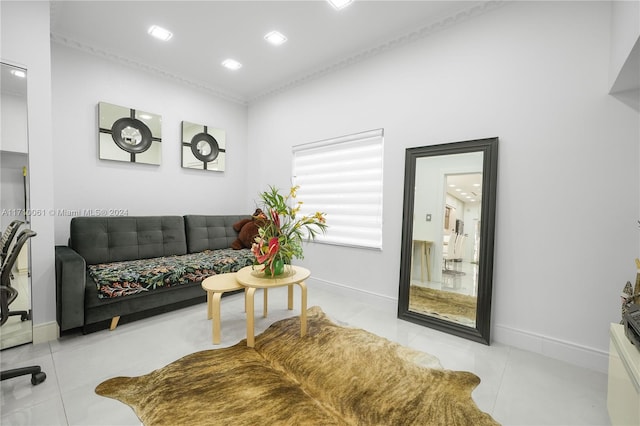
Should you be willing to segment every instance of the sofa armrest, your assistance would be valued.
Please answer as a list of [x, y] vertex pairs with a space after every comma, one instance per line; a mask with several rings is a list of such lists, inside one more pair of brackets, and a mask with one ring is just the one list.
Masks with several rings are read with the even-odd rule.
[[86, 280], [86, 264], [85, 259], [72, 249], [66, 246], [55, 246], [55, 253], [56, 285], [56, 297], [57, 321], [61, 331], [83, 326], [84, 324], [84, 304]]

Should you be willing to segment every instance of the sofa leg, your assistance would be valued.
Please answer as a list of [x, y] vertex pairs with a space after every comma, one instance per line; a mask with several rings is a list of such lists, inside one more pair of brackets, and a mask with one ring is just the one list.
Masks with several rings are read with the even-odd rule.
[[110, 328], [111, 331], [115, 329], [117, 327], [120, 317], [121, 316], [116, 316], [112, 318]]

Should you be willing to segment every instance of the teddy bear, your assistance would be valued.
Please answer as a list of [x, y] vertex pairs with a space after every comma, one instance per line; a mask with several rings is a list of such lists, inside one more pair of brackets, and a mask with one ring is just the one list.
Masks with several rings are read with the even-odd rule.
[[256, 209], [251, 218], [243, 219], [234, 224], [233, 225], [233, 229], [239, 233], [238, 238], [231, 244], [231, 248], [238, 250], [244, 248], [251, 248], [256, 236], [258, 236], [258, 229], [266, 220], [266, 216], [260, 208]]

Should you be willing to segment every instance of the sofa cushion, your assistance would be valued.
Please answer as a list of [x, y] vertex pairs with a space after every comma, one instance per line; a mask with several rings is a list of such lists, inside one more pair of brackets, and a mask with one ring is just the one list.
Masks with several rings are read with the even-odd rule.
[[243, 267], [252, 265], [255, 258], [249, 249], [238, 250], [224, 249], [214, 251], [206, 250], [202, 252], [178, 256], [163, 257], [93, 265], [88, 266], [90, 276], [97, 285], [99, 298], [111, 298], [125, 296], [173, 286], [199, 282], [212, 275], [237, 271]]
[[180, 216], [142, 216], [138, 217], [75, 217], [71, 220], [69, 245], [86, 260], [87, 265], [166, 256], [187, 254], [187, 247], [184, 226], [184, 219]]
[[194, 253], [206, 250], [212, 250], [229, 248], [238, 236], [238, 232], [233, 229], [233, 225], [241, 219], [250, 218], [250, 216], [234, 215], [214, 216], [216, 215], [186, 215], [184, 217], [187, 240], [187, 249], [188, 253]]

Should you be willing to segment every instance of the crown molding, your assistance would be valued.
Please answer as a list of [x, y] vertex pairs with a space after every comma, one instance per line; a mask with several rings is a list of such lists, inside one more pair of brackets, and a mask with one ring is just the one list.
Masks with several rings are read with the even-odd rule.
[[451, 14], [447, 14], [400, 35], [375, 46], [350, 55], [329, 65], [310, 71], [248, 98], [248, 104], [302, 85], [368, 59], [418, 40], [493, 10], [506, 4], [508, 0], [491, 0], [489, 1], [482, 1]]
[[160, 76], [197, 89], [206, 91], [219, 98], [245, 106], [248, 104], [247, 98], [208, 85], [181, 77], [175, 74], [137, 61], [105, 50], [94, 47], [57, 33], [50, 33], [51, 41], [71, 48], [121, 64], [128, 67], [140, 70]]
[[[408, 44], [454, 26], [507, 4], [509, 0], [489, 0], [478, 2], [466, 8], [450, 14], [445, 14], [422, 25], [377, 45], [360, 51], [345, 57], [328, 65], [308, 71], [286, 81], [276, 85], [253, 96], [246, 97], [214, 87], [201, 82], [192, 81], [162, 69], [150, 66], [112, 52], [96, 48], [58, 33], [51, 33], [51, 41], [109, 60], [117, 62], [123, 65], [157, 75], [197, 89], [206, 91], [219, 98], [245, 106], [252, 103], [302, 85], [389, 51]], [[58, 13], [56, 2], [50, 2], [51, 21], [54, 22]]]

